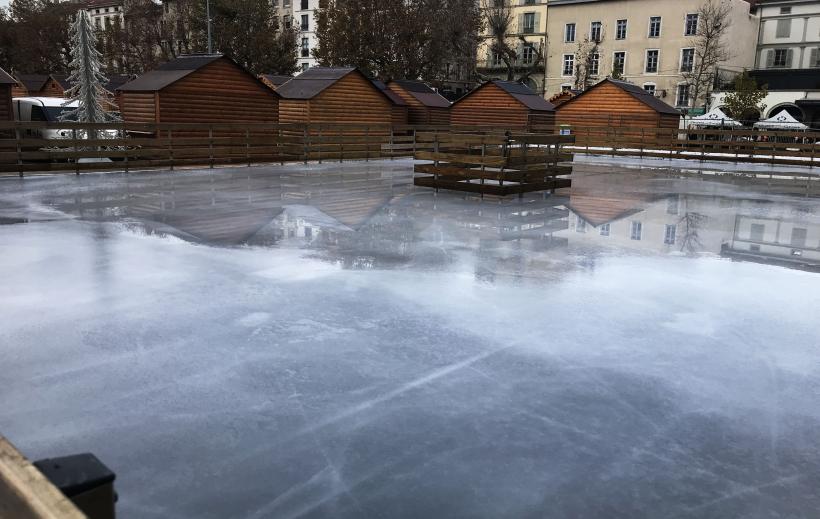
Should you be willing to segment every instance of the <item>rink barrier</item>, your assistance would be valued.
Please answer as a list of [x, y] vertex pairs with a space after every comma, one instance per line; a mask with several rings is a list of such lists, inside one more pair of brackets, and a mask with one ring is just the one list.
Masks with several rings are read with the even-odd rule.
[[[418, 126], [305, 124], [239, 124], [109, 123], [105, 124], [0, 122], [0, 174], [18, 174], [67, 171], [79, 174], [84, 171], [156, 169], [232, 165], [247, 165], [294, 162], [386, 159], [416, 156], [418, 152], [432, 152], [435, 141], [502, 135], [512, 132], [530, 135], [555, 135], [555, 127], [531, 125], [526, 129], [492, 129], [480, 127], [430, 127]], [[684, 129], [595, 126], [590, 118], [589, 126], [576, 125], [563, 129], [575, 137], [575, 144], [566, 149], [575, 153], [618, 156], [654, 157], [699, 161], [708, 160], [813, 166], [820, 164], [820, 132], [740, 130], [728, 129]], [[60, 139], [43, 139], [41, 130], [57, 130], [65, 135]], [[112, 162], [92, 162], [99, 159], [111, 159]], [[89, 138], [96, 129], [98, 138]]]

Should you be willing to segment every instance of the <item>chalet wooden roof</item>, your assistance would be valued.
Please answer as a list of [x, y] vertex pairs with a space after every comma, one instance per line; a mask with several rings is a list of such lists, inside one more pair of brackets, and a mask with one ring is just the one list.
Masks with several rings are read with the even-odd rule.
[[276, 92], [286, 99], [298, 99], [307, 100], [312, 99], [343, 78], [352, 73], [358, 74], [372, 85], [374, 89], [389, 99], [392, 103], [397, 104], [394, 98], [355, 67], [311, 67], [277, 89]]
[[397, 94], [388, 88], [386, 84], [379, 80], [372, 80], [372, 83], [385, 95], [390, 99], [392, 103], [398, 106], [406, 106], [406, 102]]
[[14, 85], [19, 83], [11, 76], [11, 75], [6, 72], [1, 67], [0, 70], [0, 84], [9, 84]]
[[606, 83], [612, 84], [630, 95], [658, 113], [680, 116], [680, 112], [666, 103], [657, 98], [653, 94], [634, 84], [609, 78], [606, 78], [560, 105], [561, 108], [574, 103], [583, 98], [585, 94], [593, 90]]
[[245, 72], [255, 80], [261, 83], [259, 79], [229, 57], [221, 54], [192, 54], [188, 55], [180, 55], [175, 59], [165, 63], [153, 70], [145, 73], [135, 79], [115, 89], [121, 91], [135, 91], [152, 92], [159, 91], [210, 64], [221, 59], [227, 60]]
[[293, 79], [293, 77], [285, 75], [265, 74], [261, 74], [261, 78], [267, 81], [271, 84], [278, 87]]
[[39, 74], [18, 74], [16, 77], [18, 81], [24, 88], [30, 92], [36, 92], [43, 89], [49, 78], [49, 75]]
[[69, 76], [64, 74], [52, 74], [51, 76], [64, 90], [68, 90], [72, 85], [68, 80]]
[[427, 85], [421, 81], [405, 80], [392, 80], [387, 83], [395, 83], [424, 105], [428, 107], [437, 108], [448, 108], [451, 104], [449, 100], [440, 95]]
[[471, 91], [466, 94], [453, 103], [454, 106], [468, 97], [473, 95], [488, 85], [492, 84], [500, 88], [523, 105], [530, 110], [539, 111], [554, 111], [555, 107], [524, 84], [515, 82], [498, 80], [490, 80]]

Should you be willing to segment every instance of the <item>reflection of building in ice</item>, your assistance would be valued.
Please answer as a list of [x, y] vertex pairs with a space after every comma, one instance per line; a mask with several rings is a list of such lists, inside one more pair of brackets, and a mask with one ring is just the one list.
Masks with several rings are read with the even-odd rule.
[[718, 252], [723, 243], [731, 237], [732, 217], [719, 209], [719, 197], [707, 197], [691, 195], [672, 195], [663, 198], [627, 196], [619, 199], [616, 194], [598, 198], [586, 193], [583, 197], [572, 196], [569, 204], [570, 214], [570, 223], [567, 235], [572, 245], [586, 244], [604, 247], [614, 247], [665, 253], [674, 252]]
[[820, 222], [803, 220], [794, 220], [787, 216], [738, 214], [735, 219], [734, 231], [730, 242], [724, 245], [723, 254], [731, 258], [761, 262], [772, 262], [792, 265], [798, 267], [807, 267], [820, 268]]
[[569, 226], [565, 234], [571, 247], [617, 248], [658, 253], [671, 253], [675, 252], [724, 254], [737, 258], [765, 262], [820, 265], [820, 222], [815, 214], [797, 211], [792, 207], [754, 199], [700, 194], [670, 195], [656, 194], [650, 189], [641, 190], [638, 184], [630, 188], [612, 189], [611, 180], [595, 189], [596, 178], [579, 181], [573, 186], [569, 202]]
[[306, 244], [318, 243], [324, 245], [338, 244], [339, 234], [353, 232], [351, 228], [311, 205], [284, 205], [282, 212], [248, 239], [246, 243], [250, 245], [270, 245], [285, 240], [293, 240]]

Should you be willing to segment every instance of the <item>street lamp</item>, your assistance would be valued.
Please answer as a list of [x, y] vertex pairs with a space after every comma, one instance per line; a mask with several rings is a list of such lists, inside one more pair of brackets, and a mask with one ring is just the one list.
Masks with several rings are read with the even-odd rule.
[[206, 7], [207, 29], [207, 50], [208, 54], [212, 54], [212, 39], [211, 22], [212, 22], [210, 14], [210, 0], [206, 0]]

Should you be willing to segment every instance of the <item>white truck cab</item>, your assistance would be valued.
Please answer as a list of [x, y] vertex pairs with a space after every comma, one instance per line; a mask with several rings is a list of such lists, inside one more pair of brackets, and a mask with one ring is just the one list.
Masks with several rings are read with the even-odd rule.
[[[64, 98], [41, 97], [20, 97], [13, 99], [13, 108], [15, 120], [22, 122], [44, 122], [55, 123], [60, 122], [60, 116], [64, 113], [74, 109], [78, 106], [77, 101], [67, 102]], [[25, 129], [26, 136], [48, 139], [56, 139], [71, 138], [72, 130], [48, 128], [50, 129]]]

